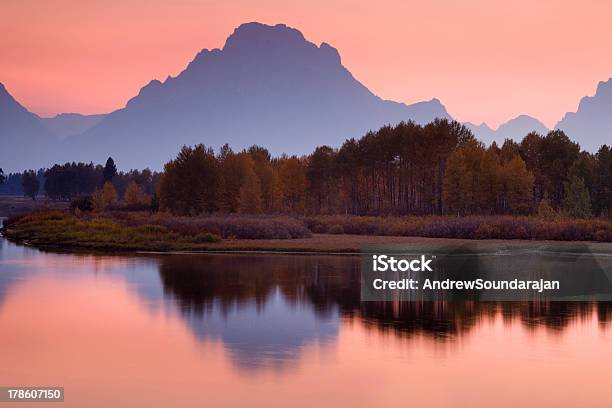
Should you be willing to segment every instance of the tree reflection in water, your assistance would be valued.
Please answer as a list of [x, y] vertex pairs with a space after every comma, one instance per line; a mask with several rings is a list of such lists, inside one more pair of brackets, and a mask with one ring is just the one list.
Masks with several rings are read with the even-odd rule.
[[159, 271], [166, 295], [175, 299], [183, 313], [195, 316], [203, 316], [217, 307], [221, 314], [227, 316], [231, 311], [249, 308], [264, 313], [263, 307], [277, 292], [281, 294], [285, 306], [290, 308], [311, 307], [318, 320], [334, 319], [336, 312], [339, 318], [360, 319], [368, 326], [400, 336], [424, 334], [440, 340], [449, 339], [467, 332], [484, 320], [493, 319], [500, 314], [508, 325], [518, 319], [528, 328], [544, 327], [556, 331], [562, 330], [577, 319], [589, 319], [595, 314], [601, 325], [608, 326], [612, 318], [612, 303], [606, 302], [479, 302], [475, 301], [447, 302], [360, 302], [360, 261], [358, 257], [340, 256], [254, 255], [181, 255], [161, 257]]

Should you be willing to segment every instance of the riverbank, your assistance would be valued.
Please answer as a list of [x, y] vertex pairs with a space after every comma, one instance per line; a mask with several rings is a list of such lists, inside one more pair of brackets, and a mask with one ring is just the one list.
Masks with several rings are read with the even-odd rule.
[[335, 254], [359, 254], [362, 250], [383, 249], [389, 249], [408, 250], [416, 252], [432, 252], [448, 250], [455, 252], [463, 249], [470, 252], [499, 252], [532, 251], [536, 250], [545, 252], [582, 253], [587, 252], [612, 255], [612, 243], [588, 242], [576, 241], [572, 242], [552, 241], [520, 240], [478, 240], [443, 238], [380, 236], [321, 234], [314, 234], [309, 238], [282, 240], [275, 240], [257, 239], [253, 240], [241, 239], [222, 240], [218, 242], [205, 245], [201, 250], [195, 252], [230, 253], [270, 253]]
[[[230, 216], [172, 217], [166, 214], [135, 213], [121, 212], [112, 213], [76, 215], [67, 211], [44, 211], [7, 219], [3, 233], [9, 239], [42, 248], [65, 250], [145, 252], [285, 252], [308, 253], [358, 253], [366, 247], [396, 247], [404, 249], [408, 247], [414, 250], [430, 251], [450, 246], [454, 247], [463, 246], [473, 251], [531, 250], [535, 249], [570, 252], [587, 250], [591, 252], [612, 253], [612, 243], [598, 242], [522, 239], [479, 239], [361, 234], [346, 234], [312, 233], [310, 229], [321, 228], [310, 225], [313, 221], [279, 216]], [[377, 218], [369, 217], [346, 217], [347, 222], [362, 225], [369, 225], [376, 222]], [[380, 219], [379, 225], [388, 224], [400, 218]], [[405, 221], [415, 223], [424, 221], [418, 219]], [[340, 218], [330, 218], [335, 224]], [[325, 217], [320, 217], [319, 222], [325, 221]], [[574, 225], [574, 234], [579, 226]], [[499, 223], [509, 222], [503, 219]], [[441, 218], [435, 222], [442, 222]]]
[[247, 239], [272, 239], [279, 241], [286, 239], [311, 237], [312, 233], [298, 220], [282, 216], [250, 217], [238, 216], [174, 217], [163, 213], [135, 212], [84, 213], [77, 214], [67, 211], [37, 211], [22, 215], [5, 219], [2, 232], [9, 239], [39, 247], [64, 249], [79, 249], [99, 251], [195, 251], [209, 249], [208, 245], [224, 240]]

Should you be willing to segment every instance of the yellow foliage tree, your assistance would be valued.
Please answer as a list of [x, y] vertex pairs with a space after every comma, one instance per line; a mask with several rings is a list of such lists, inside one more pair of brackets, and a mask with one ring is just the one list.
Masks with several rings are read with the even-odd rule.
[[111, 182], [106, 182], [101, 190], [96, 190], [92, 195], [92, 203], [94, 211], [98, 212], [103, 211], [107, 209], [111, 206], [116, 203], [117, 199], [117, 193], [114, 187]]
[[503, 164], [502, 169], [503, 191], [503, 207], [505, 211], [514, 214], [525, 214], [531, 212], [534, 177], [532, 173], [528, 171], [525, 163], [519, 155], [515, 155], [511, 160]]
[[146, 204], [148, 200], [147, 197], [140, 186], [134, 181], [130, 181], [126, 189], [124, 196], [124, 200], [125, 204], [130, 205], [141, 205]]
[[307, 182], [306, 175], [306, 167], [302, 161], [294, 156], [282, 160], [279, 173], [280, 183], [282, 190], [282, 195], [284, 203], [283, 208], [293, 213], [304, 211], [305, 194]]
[[106, 182], [103, 187], [102, 192], [102, 201], [106, 209], [107, 208], [108, 208], [116, 203], [117, 199], [117, 193], [114, 187], [111, 182]]

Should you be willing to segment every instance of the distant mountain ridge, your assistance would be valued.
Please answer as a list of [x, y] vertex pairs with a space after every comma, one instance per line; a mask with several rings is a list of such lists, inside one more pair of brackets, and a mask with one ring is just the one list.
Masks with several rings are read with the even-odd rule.
[[463, 124], [470, 129], [476, 137], [488, 145], [495, 141], [500, 147], [505, 139], [509, 139], [519, 141], [527, 134], [534, 131], [542, 135], [546, 134], [550, 130], [540, 121], [528, 115], [519, 115], [519, 116], [501, 124], [498, 128], [494, 130], [485, 123], [479, 125], [475, 125], [469, 122]]
[[60, 139], [81, 134], [82, 133], [96, 125], [106, 117], [106, 114], [83, 115], [78, 113], [62, 113], [52, 117], [40, 119], [50, 132], [52, 133]]
[[76, 159], [102, 161], [111, 154], [120, 166], [161, 168], [163, 164], [176, 154], [181, 145], [200, 143], [216, 148], [227, 142], [237, 150], [256, 144], [265, 146], [274, 154], [304, 154], [323, 144], [338, 146], [347, 138], [360, 136], [369, 130], [404, 120], [426, 123], [438, 118], [452, 119], [438, 99], [408, 105], [381, 99], [356, 80], [342, 64], [338, 51], [324, 42], [319, 46], [307, 41], [299, 31], [281, 24], [270, 26], [258, 23], [240, 25], [228, 38], [223, 49], [202, 50], [178, 76], [161, 81], [154, 80], [141, 89], [138, 95], [128, 101], [126, 107], [111, 113], [97, 125], [77, 137], [67, 138], [63, 147]]
[[594, 96], [586, 96], [581, 99], [576, 112], [569, 112], [556, 124], [555, 128], [562, 130], [579, 142], [582, 148], [592, 152], [596, 152], [600, 145], [605, 143], [612, 145], [612, 77], [607, 80], [599, 82]]
[[19, 169], [36, 168], [47, 164], [47, 157], [54, 156], [57, 145], [57, 140], [41, 122], [39, 117], [25, 108], [12, 97], [2, 83], [0, 83], [0, 167], [6, 172]]

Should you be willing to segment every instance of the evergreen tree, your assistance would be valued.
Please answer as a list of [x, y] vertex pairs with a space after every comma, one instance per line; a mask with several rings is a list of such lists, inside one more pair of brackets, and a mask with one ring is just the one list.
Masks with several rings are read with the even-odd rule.
[[195, 215], [204, 212], [213, 212], [217, 207], [216, 199], [219, 175], [218, 174], [218, 164], [213, 151], [200, 144], [193, 147], [184, 146], [175, 159], [167, 163], [164, 167], [164, 173], [160, 181], [159, 191], [160, 207], [175, 214], [186, 215]]
[[117, 169], [113, 159], [109, 157], [106, 162], [103, 172], [104, 182], [112, 182], [115, 177], [117, 174]]
[[36, 173], [32, 170], [28, 170], [23, 173], [22, 178], [22, 185], [23, 191], [25, 196], [32, 198], [32, 200], [35, 200], [40, 188], [40, 182], [38, 178]]
[[603, 145], [596, 155], [596, 159], [594, 181], [594, 188], [595, 194], [593, 198], [594, 208], [596, 214], [611, 217], [612, 215], [612, 149], [606, 145]]

